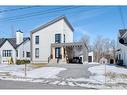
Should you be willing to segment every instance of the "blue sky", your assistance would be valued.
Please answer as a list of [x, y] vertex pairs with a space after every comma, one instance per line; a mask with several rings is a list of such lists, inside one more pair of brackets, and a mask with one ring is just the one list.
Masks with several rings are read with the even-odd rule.
[[[19, 17], [21, 15], [32, 13], [39, 11], [53, 10], [62, 8], [68, 8], [72, 6], [40, 6], [38, 7], [33, 7], [31, 8], [14, 11], [8, 12], [0, 13], [0, 37], [11, 37], [14, 32], [19, 29], [24, 32], [24, 36], [29, 36], [30, 31], [35, 28], [46, 23], [47, 22], [59, 16], [64, 15], [66, 16], [72, 25], [75, 31], [74, 32], [74, 40], [77, 41], [85, 34], [89, 35], [92, 43], [98, 35], [101, 36], [111, 39], [116, 39], [118, 31], [118, 30], [123, 28], [123, 25], [121, 19], [119, 10], [117, 6], [78, 6], [78, 7], [58, 12], [49, 13], [45, 14], [41, 13], [40, 15], [33, 16], [20, 19], [17, 19], [17, 17]], [[25, 7], [27, 6], [0, 6], [0, 11], [3, 10], [8, 10], [18, 8]], [[121, 6], [122, 11], [125, 24], [126, 27], [127, 25], [127, 15], [126, 17], [127, 11], [127, 6]], [[16, 19], [12, 20], [6, 20], [11, 17], [16, 17]]]

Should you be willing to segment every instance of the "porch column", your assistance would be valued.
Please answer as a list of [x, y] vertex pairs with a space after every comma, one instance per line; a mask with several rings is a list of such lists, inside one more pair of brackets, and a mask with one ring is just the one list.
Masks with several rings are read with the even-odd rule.
[[63, 60], [64, 58], [64, 49], [65, 48], [61, 47], [61, 54]]
[[52, 47], [52, 56], [54, 60], [55, 58], [55, 47]]

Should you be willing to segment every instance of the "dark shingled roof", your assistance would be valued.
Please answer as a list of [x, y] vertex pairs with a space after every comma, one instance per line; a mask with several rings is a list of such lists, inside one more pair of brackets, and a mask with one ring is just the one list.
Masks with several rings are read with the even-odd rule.
[[127, 31], [127, 29], [120, 29], [119, 31], [121, 38]]
[[69, 22], [65, 16], [61, 16], [57, 18], [39, 27], [31, 31], [31, 33], [34, 33], [50, 25], [55, 23], [56, 22], [62, 19], [66, 20], [65, 21], [72, 31], [74, 31], [73, 27], [72, 26]]
[[23, 41], [21, 44], [17, 45], [16, 42], [16, 38], [1, 38], [0, 41], [0, 48], [6, 41], [7, 39], [10, 43], [15, 49], [27, 40], [29, 39], [30, 41], [30, 38], [29, 37], [25, 37], [24, 36]]

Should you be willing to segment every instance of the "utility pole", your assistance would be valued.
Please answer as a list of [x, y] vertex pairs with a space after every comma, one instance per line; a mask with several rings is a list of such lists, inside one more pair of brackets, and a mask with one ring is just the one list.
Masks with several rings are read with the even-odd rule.
[[25, 70], [24, 68], [25, 74], [25, 78], [27, 75], [27, 67], [26, 69], [27, 65], [25, 62]]
[[106, 61], [105, 63], [105, 86], [106, 84]]

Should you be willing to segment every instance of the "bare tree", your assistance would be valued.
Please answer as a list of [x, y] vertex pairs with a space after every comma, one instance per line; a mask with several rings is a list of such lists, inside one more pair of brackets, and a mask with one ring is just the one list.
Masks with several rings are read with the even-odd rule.
[[115, 40], [111, 40], [110, 44], [112, 51], [112, 56], [115, 63], [115, 61], [116, 49], [116, 41]]
[[94, 50], [93, 48], [94, 52], [94, 61], [100, 62], [98, 61], [103, 57], [108, 58], [106, 59], [110, 59], [110, 53], [109, 55], [110, 47], [110, 40], [108, 38], [104, 38], [101, 36], [97, 36], [94, 42], [93, 46]]
[[93, 44], [94, 56], [94, 61], [100, 62], [99, 61], [101, 57], [101, 56], [102, 52], [101, 54], [103, 48], [102, 45], [103, 47], [102, 43], [103, 45], [103, 40], [102, 36], [97, 36]]
[[86, 47], [87, 45], [88, 51], [91, 51], [92, 47], [90, 44], [90, 39], [89, 35], [85, 34], [84, 34], [80, 40], [80, 42], [83, 42]]

